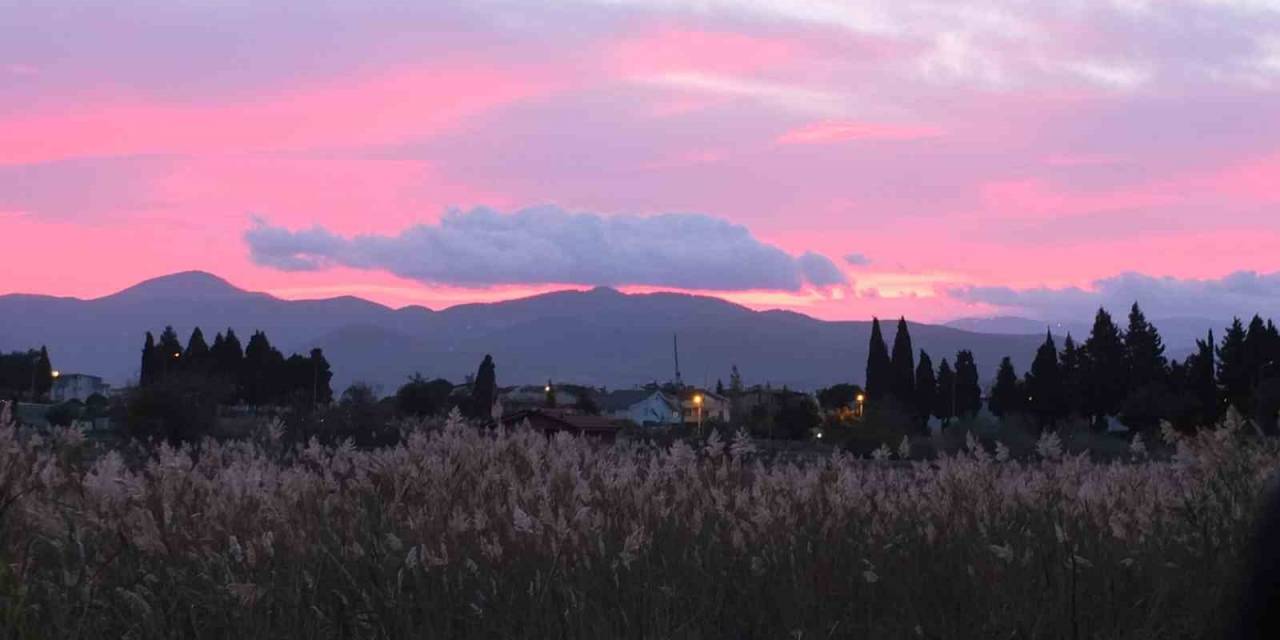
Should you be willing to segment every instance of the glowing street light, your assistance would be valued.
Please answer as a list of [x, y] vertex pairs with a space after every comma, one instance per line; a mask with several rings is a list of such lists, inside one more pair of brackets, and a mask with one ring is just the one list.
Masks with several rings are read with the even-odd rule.
[[52, 370], [54, 371], [51, 371], [51, 377], [56, 379], [57, 378], [61, 376], [60, 371], [56, 370]]
[[692, 399], [697, 411], [697, 427], [699, 434], [701, 433], [702, 421], [702, 409], [704, 400], [702, 394], [695, 394]]

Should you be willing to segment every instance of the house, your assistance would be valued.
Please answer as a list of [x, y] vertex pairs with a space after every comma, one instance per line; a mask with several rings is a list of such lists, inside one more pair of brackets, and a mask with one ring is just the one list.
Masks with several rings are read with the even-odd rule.
[[86, 374], [74, 373], [58, 374], [54, 379], [50, 394], [52, 401], [61, 402], [72, 400], [86, 401], [91, 395], [98, 394], [105, 396], [110, 393], [111, 386], [103, 382], [101, 377]]
[[727, 423], [731, 421], [732, 412], [729, 399], [713, 392], [697, 388], [691, 387], [682, 390], [679, 395], [679, 400], [683, 424], [695, 424], [717, 421]]
[[[528, 408], [546, 407], [549, 383], [545, 385], [524, 385], [499, 390], [499, 399], [505, 410], [518, 410]], [[555, 390], [556, 405], [566, 407], [575, 405], [579, 399], [579, 395], [572, 390], [556, 385]]]
[[531, 429], [548, 436], [561, 432], [583, 436], [605, 442], [613, 442], [621, 428], [621, 423], [611, 418], [578, 414], [570, 410], [552, 409], [529, 409], [516, 412], [501, 418], [502, 427], [515, 428], [527, 422]]
[[652, 389], [617, 390], [600, 398], [600, 408], [603, 413], [615, 419], [626, 420], [639, 425], [652, 426], [676, 424], [680, 422], [680, 406], [674, 398], [659, 390]]
[[818, 402], [815, 396], [806, 393], [785, 389], [774, 389], [769, 387], [755, 386], [744, 391], [737, 397], [734, 409], [741, 412], [740, 418], [746, 418], [759, 415], [774, 415], [783, 406], [791, 402], [801, 401], [810, 403], [817, 407]]

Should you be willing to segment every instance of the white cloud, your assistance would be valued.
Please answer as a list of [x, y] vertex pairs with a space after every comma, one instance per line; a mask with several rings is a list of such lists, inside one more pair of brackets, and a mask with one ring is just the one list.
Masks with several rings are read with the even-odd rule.
[[844, 274], [829, 258], [810, 252], [795, 256], [755, 238], [746, 227], [701, 214], [667, 214], [651, 216], [604, 216], [592, 213], [573, 213], [551, 206], [525, 209], [508, 214], [485, 208], [448, 212], [437, 225], [416, 225], [396, 235], [363, 235], [345, 239], [321, 227], [292, 231], [258, 219], [244, 235], [254, 261], [261, 265], [292, 271], [319, 270], [333, 265], [384, 271], [430, 284], [478, 287], [507, 284], [642, 285], [697, 290], [740, 291], [757, 289], [790, 291], [847, 284]]

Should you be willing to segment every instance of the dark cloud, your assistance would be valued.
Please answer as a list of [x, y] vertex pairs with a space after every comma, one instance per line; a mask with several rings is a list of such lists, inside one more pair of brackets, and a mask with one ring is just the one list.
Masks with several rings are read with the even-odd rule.
[[423, 282], [461, 286], [523, 284], [646, 285], [687, 289], [728, 291], [756, 289], [797, 291], [809, 286], [831, 286], [848, 283], [844, 275], [829, 258], [809, 251], [797, 257], [755, 238], [746, 227], [701, 214], [667, 214], [651, 216], [604, 216], [592, 213], [573, 213], [551, 206], [525, 209], [507, 215], [488, 208], [448, 212], [437, 225], [416, 225], [396, 235], [363, 235], [345, 239], [319, 226], [293, 232], [258, 218], [244, 236], [256, 264], [292, 271], [317, 270], [333, 265], [386, 271]]
[[1252, 271], [1239, 271], [1218, 279], [1183, 279], [1153, 276], [1130, 272], [1095, 281], [1091, 290], [1074, 287], [1057, 289], [1039, 288], [1018, 290], [1006, 287], [965, 287], [950, 290], [950, 295], [965, 301], [988, 304], [1046, 319], [1076, 318], [1087, 317], [1099, 307], [1122, 311], [1135, 302], [1139, 303], [1150, 317], [1200, 317], [1217, 319], [1258, 314], [1266, 316], [1280, 316], [1280, 273], [1262, 274]]
[[853, 266], [867, 266], [871, 264], [871, 260], [864, 254], [855, 252], [845, 255], [844, 258], [845, 262]]

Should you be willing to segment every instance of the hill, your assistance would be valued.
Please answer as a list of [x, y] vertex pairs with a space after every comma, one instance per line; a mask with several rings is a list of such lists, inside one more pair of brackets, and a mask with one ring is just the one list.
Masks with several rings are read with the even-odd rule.
[[[417, 307], [394, 309], [354, 297], [290, 301], [240, 289], [209, 273], [185, 272], [150, 280], [111, 295], [89, 300], [22, 294], [0, 296], [0, 350], [47, 344], [59, 369], [99, 374], [119, 385], [136, 376], [143, 333], [171, 323], [183, 338], [198, 324], [211, 340], [214, 333], [231, 326], [243, 339], [260, 328], [285, 352], [322, 347], [334, 367], [336, 389], [356, 380], [371, 382], [389, 393], [413, 372], [460, 381], [473, 372], [485, 353], [494, 354], [501, 384], [532, 383], [550, 380], [622, 387], [673, 377], [672, 335], [679, 334], [681, 365], [686, 382], [713, 385], [737, 363], [747, 382], [806, 389], [863, 378], [870, 321], [829, 322], [786, 311], [756, 311], [712, 297], [671, 293], [625, 294], [609, 288], [557, 292], [499, 303], [461, 305], [438, 311]], [[1010, 354], [1022, 371], [1032, 356], [1039, 337], [977, 333], [944, 326], [911, 324], [915, 347], [929, 351], [936, 361], [965, 347], [974, 351], [984, 376], [993, 376], [999, 358]], [[884, 327], [891, 340], [893, 326]]]

